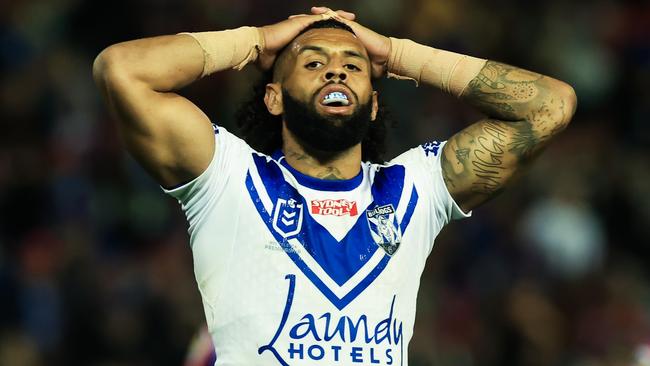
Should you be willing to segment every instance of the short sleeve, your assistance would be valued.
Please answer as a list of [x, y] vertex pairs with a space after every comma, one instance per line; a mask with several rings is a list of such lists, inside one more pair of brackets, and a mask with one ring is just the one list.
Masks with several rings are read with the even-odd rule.
[[466, 218], [471, 216], [471, 212], [465, 214], [454, 200], [447, 188], [442, 175], [441, 161], [442, 149], [446, 142], [435, 142], [429, 142], [409, 150], [395, 158], [391, 163], [396, 163], [405, 166], [408, 172], [412, 175], [417, 188], [427, 199], [428, 207], [431, 214], [431, 218], [437, 231], [452, 220]]
[[209, 166], [197, 177], [190, 181], [179, 186], [168, 189], [161, 187], [165, 193], [177, 199], [181, 205], [189, 224], [189, 232], [191, 235], [194, 229], [206, 215], [209, 210], [219, 199], [223, 195], [230, 180], [241, 176], [245, 171], [248, 158], [253, 150], [242, 140], [226, 130], [225, 128], [213, 125], [215, 134], [215, 151]]

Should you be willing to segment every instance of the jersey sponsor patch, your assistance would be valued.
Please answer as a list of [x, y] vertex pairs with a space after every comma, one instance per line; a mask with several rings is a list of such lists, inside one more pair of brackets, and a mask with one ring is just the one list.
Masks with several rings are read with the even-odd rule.
[[311, 213], [318, 215], [343, 216], [347, 215], [351, 216], [355, 216], [358, 214], [356, 201], [350, 201], [343, 199], [327, 199], [323, 200], [311, 200]]

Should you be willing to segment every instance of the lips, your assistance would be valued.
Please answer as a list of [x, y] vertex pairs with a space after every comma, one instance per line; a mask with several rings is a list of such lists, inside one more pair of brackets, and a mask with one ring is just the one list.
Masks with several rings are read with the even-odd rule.
[[[354, 102], [353, 93], [346, 87], [340, 84], [331, 84], [324, 87], [317, 95], [318, 105], [324, 112], [332, 114], [346, 114], [351, 112], [354, 108]], [[335, 92], [342, 93], [346, 98], [349, 104], [337, 106], [329, 105], [324, 103], [326, 96], [330, 94]]]

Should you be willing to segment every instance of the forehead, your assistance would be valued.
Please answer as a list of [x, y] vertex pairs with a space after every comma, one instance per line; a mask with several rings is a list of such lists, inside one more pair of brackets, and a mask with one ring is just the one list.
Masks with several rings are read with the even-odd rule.
[[330, 49], [334, 51], [347, 49], [356, 51], [367, 56], [367, 53], [364, 46], [355, 35], [348, 31], [342, 29], [330, 28], [323, 28], [319, 29], [312, 29], [297, 37], [293, 41], [291, 45], [291, 54], [296, 55], [307, 46], [320, 46]]

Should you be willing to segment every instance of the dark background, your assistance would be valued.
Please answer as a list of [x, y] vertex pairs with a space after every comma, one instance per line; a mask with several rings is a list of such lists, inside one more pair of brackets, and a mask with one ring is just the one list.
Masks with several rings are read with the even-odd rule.
[[[531, 69], [569, 82], [578, 93], [579, 105], [574, 121], [512, 189], [474, 212], [474, 217], [448, 226], [439, 237], [422, 279], [414, 338], [410, 344], [411, 365], [566, 365], [587, 366], [650, 365], [650, 157], [648, 150], [650, 139], [650, 4], [646, 1], [590, 1], [350, 0], [322, 4], [356, 12], [360, 22], [384, 34]], [[125, 154], [114, 125], [92, 82], [91, 69], [94, 56], [110, 44], [135, 38], [188, 31], [213, 30], [273, 23], [317, 4], [300, 1], [149, 0], [145, 1], [0, 0], [0, 365], [181, 365], [190, 338], [205, 319], [194, 280], [186, 227], [180, 208]], [[480, 116], [458, 101], [435, 90], [402, 81], [381, 80], [378, 91], [401, 124], [390, 134], [390, 156], [431, 139], [445, 139]], [[222, 72], [182, 91], [216, 121], [234, 131], [233, 112], [246, 97], [258, 73], [251, 67], [241, 72]]]

